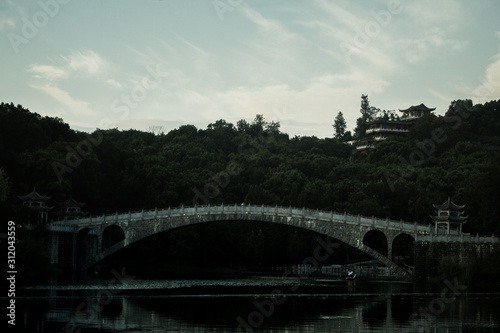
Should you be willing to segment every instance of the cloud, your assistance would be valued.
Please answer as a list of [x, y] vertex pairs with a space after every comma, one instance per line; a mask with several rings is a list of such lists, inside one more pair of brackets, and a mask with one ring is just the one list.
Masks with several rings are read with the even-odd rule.
[[327, 74], [308, 79], [302, 89], [295, 89], [287, 84], [278, 84], [263, 86], [244, 86], [236, 87], [222, 91], [203, 94], [198, 91], [187, 91], [177, 95], [181, 105], [190, 105], [196, 108], [198, 106], [202, 113], [202, 119], [212, 120], [221, 118], [232, 122], [242, 119], [253, 119], [256, 114], [263, 114], [269, 121], [273, 120], [282, 123], [282, 131], [296, 130], [301, 122], [304, 126], [302, 133], [307, 133], [308, 123], [313, 128], [323, 127], [323, 132], [316, 132], [317, 136], [331, 136], [331, 124], [337, 112], [342, 111], [349, 125], [355, 124], [359, 109], [353, 109], [353, 105], [358, 106], [361, 93], [381, 93], [389, 82], [360, 70], [347, 74]]
[[96, 112], [92, 110], [87, 102], [75, 99], [71, 97], [69, 93], [54, 85], [47, 84], [45, 85], [29, 85], [33, 88], [41, 91], [50, 96], [57, 101], [68, 108], [68, 111], [73, 114], [79, 116], [92, 116], [96, 115]]
[[[75, 52], [67, 56], [60, 55], [58, 63], [53, 65], [41, 64], [36, 63], [29, 65], [27, 72], [32, 72], [34, 78], [52, 82], [59, 80], [86, 79], [91, 79], [100, 81], [116, 89], [122, 89], [123, 85], [114, 78], [108, 77], [113, 67], [99, 55], [95, 52], [90, 50]], [[51, 87], [55, 87], [53, 84]]]
[[441, 26], [449, 31], [455, 31], [462, 28], [467, 18], [467, 10], [465, 9], [464, 2], [453, 0], [443, 0], [439, 1], [427, 0], [423, 0], [419, 1], [408, 1], [403, 3], [404, 11], [409, 21], [409, 25], [419, 30], [423, 28], [433, 28], [437, 26]]
[[352, 2], [330, 2], [323, 0], [315, 0], [319, 13], [312, 20], [298, 22], [302, 26], [311, 30], [310, 34], [328, 58], [332, 58], [344, 68], [351, 70], [356, 70], [361, 66], [371, 71], [375, 70], [383, 75], [387, 75], [398, 68], [398, 64], [395, 60], [394, 45], [399, 36], [395, 27], [402, 14], [389, 12], [385, 3], [376, 9], [388, 14], [384, 17], [385, 23], [380, 24], [374, 16], [375, 11], [370, 11]]
[[89, 50], [84, 51], [76, 52], [67, 57], [61, 56], [67, 62], [67, 66], [74, 72], [79, 72], [87, 76], [95, 76], [102, 73], [106, 67], [106, 63], [96, 52]]
[[474, 89], [473, 92], [474, 99], [481, 103], [487, 102], [488, 101], [500, 99], [500, 52], [494, 58], [496, 60], [486, 67], [484, 77], [480, 78], [481, 84]]
[[68, 77], [68, 73], [65, 69], [58, 67], [47, 65], [33, 64], [29, 67], [28, 72], [34, 73], [34, 77], [37, 78], [46, 79], [50, 81], [54, 80]]
[[286, 27], [283, 23], [273, 19], [266, 18], [260, 13], [247, 6], [242, 10], [251, 23], [257, 27], [257, 31], [252, 36], [245, 44], [248, 48], [250, 54], [258, 61], [264, 61], [275, 66], [275, 62], [279, 62], [279, 67], [285, 65], [297, 69], [300, 65], [304, 66], [308, 64], [300, 61], [305, 51], [311, 44], [306, 38]]
[[450, 38], [446, 30], [440, 27], [432, 27], [434, 28], [429, 28], [412, 38], [404, 38], [397, 40], [395, 44], [398, 49], [398, 53], [402, 54], [405, 60], [411, 63], [419, 62], [438, 53], [438, 49], [448, 50], [454, 52], [463, 50], [469, 43], [469, 41]]
[[120, 88], [119, 89], [123, 88], [123, 85], [115, 80], [113, 79], [108, 79], [107, 78], [106, 83], [109, 85], [116, 88]]
[[45, 79], [50, 81], [58, 79], [68, 79], [76, 76], [91, 77], [97, 77], [106, 72], [109, 66], [105, 60], [95, 52], [90, 50], [75, 52], [68, 56], [59, 56], [63, 61], [57, 65], [47, 65], [35, 63], [29, 66], [28, 71], [34, 73], [34, 78]]
[[14, 19], [3, 16], [0, 16], [0, 31], [1, 31], [6, 27], [14, 28], [15, 27], [15, 23]]

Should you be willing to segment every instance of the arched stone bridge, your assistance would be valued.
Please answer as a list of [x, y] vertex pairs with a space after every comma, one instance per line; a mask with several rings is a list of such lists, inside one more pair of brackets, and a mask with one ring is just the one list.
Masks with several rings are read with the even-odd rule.
[[[52, 222], [47, 225], [48, 229], [53, 232], [52, 259], [53, 263], [58, 263], [62, 254], [58, 235], [64, 232], [73, 234], [73, 252], [71, 256], [73, 264], [82, 266], [86, 268], [91, 266], [117, 251], [150, 236], [172, 229], [201, 223], [223, 221], [259, 221], [282, 224], [305, 229], [329, 236], [347, 244], [369, 255], [390, 267], [393, 275], [409, 277], [409, 273], [392, 261], [392, 249], [394, 241], [403, 234], [410, 235], [414, 239], [419, 235], [430, 235], [430, 226], [413, 223], [383, 219], [300, 208], [245, 205], [236, 205], [230, 205], [183, 207], [171, 209], [145, 211], [121, 214], [106, 215], [66, 221]], [[365, 235], [376, 230], [386, 237], [387, 254], [380, 253], [364, 244]]]

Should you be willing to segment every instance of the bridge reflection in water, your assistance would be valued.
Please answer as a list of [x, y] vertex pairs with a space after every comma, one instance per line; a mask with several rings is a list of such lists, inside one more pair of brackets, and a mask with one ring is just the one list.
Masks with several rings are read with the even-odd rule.
[[[458, 297], [448, 304], [438, 313], [432, 311], [431, 306], [440, 293], [415, 293], [411, 284], [379, 283], [350, 287], [343, 284], [333, 284], [331, 289], [335, 293], [315, 294], [289, 294], [282, 303], [266, 310], [258, 327], [263, 332], [467, 332], [497, 332], [500, 325], [497, 310], [500, 306], [500, 299], [491, 295], [476, 295], [472, 297]], [[267, 294], [249, 295], [234, 294], [186, 295], [164, 295], [161, 290], [136, 289], [110, 298], [103, 298], [104, 290], [62, 290], [42, 291], [30, 290], [30, 294], [39, 296], [23, 300], [23, 326], [27, 331], [48, 332], [61, 332], [66, 327], [69, 331], [96, 332], [118, 331], [123, 332], [154, 331], [181, 332], [234, 331], [239, 325], [238, 317], [247, 321], [252, 320], [250, 315], [258, 310], [257, 303], [268, 301], [272, 295]], [[157, 281], [153, 283], [169, 285], [173, 281]], [[148, 282], [138, 281], [143, 284]]]

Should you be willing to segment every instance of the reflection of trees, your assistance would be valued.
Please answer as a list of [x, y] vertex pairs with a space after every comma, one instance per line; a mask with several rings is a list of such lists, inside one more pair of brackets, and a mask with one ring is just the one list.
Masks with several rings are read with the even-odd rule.
[[[146, 296], [147, 290], [140, 290], [138, 295], [114, 295], [110, 303], [103, 299], [102, 309], [91, 312], [96, 307], [90, 307], [86, 317], [76, 313], [80, 304], [103, 294], [104, 290], [93, 290], [90, 294], [78, 292], [79, 296], [57, 298], [68, 293], [58, 291], [58, 295], [51, 294], [58, 302], [51, 302], [46, 298], [34, 298], [23, 301], [25, 331], [40, 331], [36, 327], [46, 327], [45, 332], [57, 331], [68, 322], [85, 331], [149, 331], [154, 330], [185, 331], [205, 331], [213, 329], [230, 331], [238, 326], [236, 318], [247, 318], [249, 314], [258, 309], [255, 304], [269, 300], [267, 296], [258, 297], [238, 296], [214, 297], [159, 295], [159, 290], [152, 291]], [[399, 292], [395, 285], [381, 285], [371, 294], [356, 294], [325, 297], [288, 297], [284, 303], [275, 306], [271, 314], [265, 320], [265, 326], [277, 330], [286, 330], [304, 332], [363, 331], [384, 332], [388, 329], [399, 328], [410, 332], [415, 322], [410, 320], [415, 311], [423, 311], [428, 314], [432, 303], [441, 293], [422, 297]], [[500, 305], [498, 298], [484, 296], [471, 298], [459, 297], [444, 306], [444, 311], [434, 316], [427, 324], [429, 329], [437, 328], [455, 330], [469, 327], [490, 329], [499, 326], [498, 318], [495, 313]]]

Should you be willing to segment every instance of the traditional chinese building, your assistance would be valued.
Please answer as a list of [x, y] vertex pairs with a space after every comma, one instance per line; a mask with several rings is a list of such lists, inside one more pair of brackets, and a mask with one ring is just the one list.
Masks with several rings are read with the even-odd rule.
[[431, 217], [435, 224], [435, 235], [448, 235], [452, 234], [457, 235], [462, 235], [462, 225], [467, 222], [467, 216], [462, 216], [465, 205], [458, 205], [452, 202], [448, 196], [448, 200], [442, 204], [438, 205], [433, 205], [436, 210], [437, 216], [431, 216]]
[[17, 197], [23, 201], [23, 206], [28, 207], [32, 210], [38, 213], [39, 220], [37, 221], [40, 223], [48, 223], [48, 214], [53, 208], [46, 205], [47, 201], [52, 197], [40, 195], [34, 188], [33, 191], [25, 195], [19, 196]]
[[423, 104], [416, 106], [412, 106], [407, 109], [398, 111], [403, 113], [399, 120], [388, 120], [379, 118], [367, 123], [368, 126], [365, 137], [359, 141], [356, 150], [362, 152], [376, 147], [379, 143], [384, 141], [391, 137], [406, 135], [414, 120], [421, 118], [435, 110], [435, 108], [428, 108]]
[[430, 108], [426, 107], [423, 103], [417, 106], [412, 106], [407, 109], [403, 110], [399, 109], [399, 111], [403, 113], [403, 114], [400, 119], [403, 121], [412, 121], [423, 117], [430, 114], [431, 112], [435, 110], [435, 108]]
[[88, 214], [88, 212], [84, 212], [80, 209], [85, 205], [85, 203], [77, 201], [71, 197], [67, 200], [60, 202], [56, 202], [60, 209], [54, 213], [58, 216], [59, 219], [64, 220], [68, 220], [78, 218], [84, 216]]

